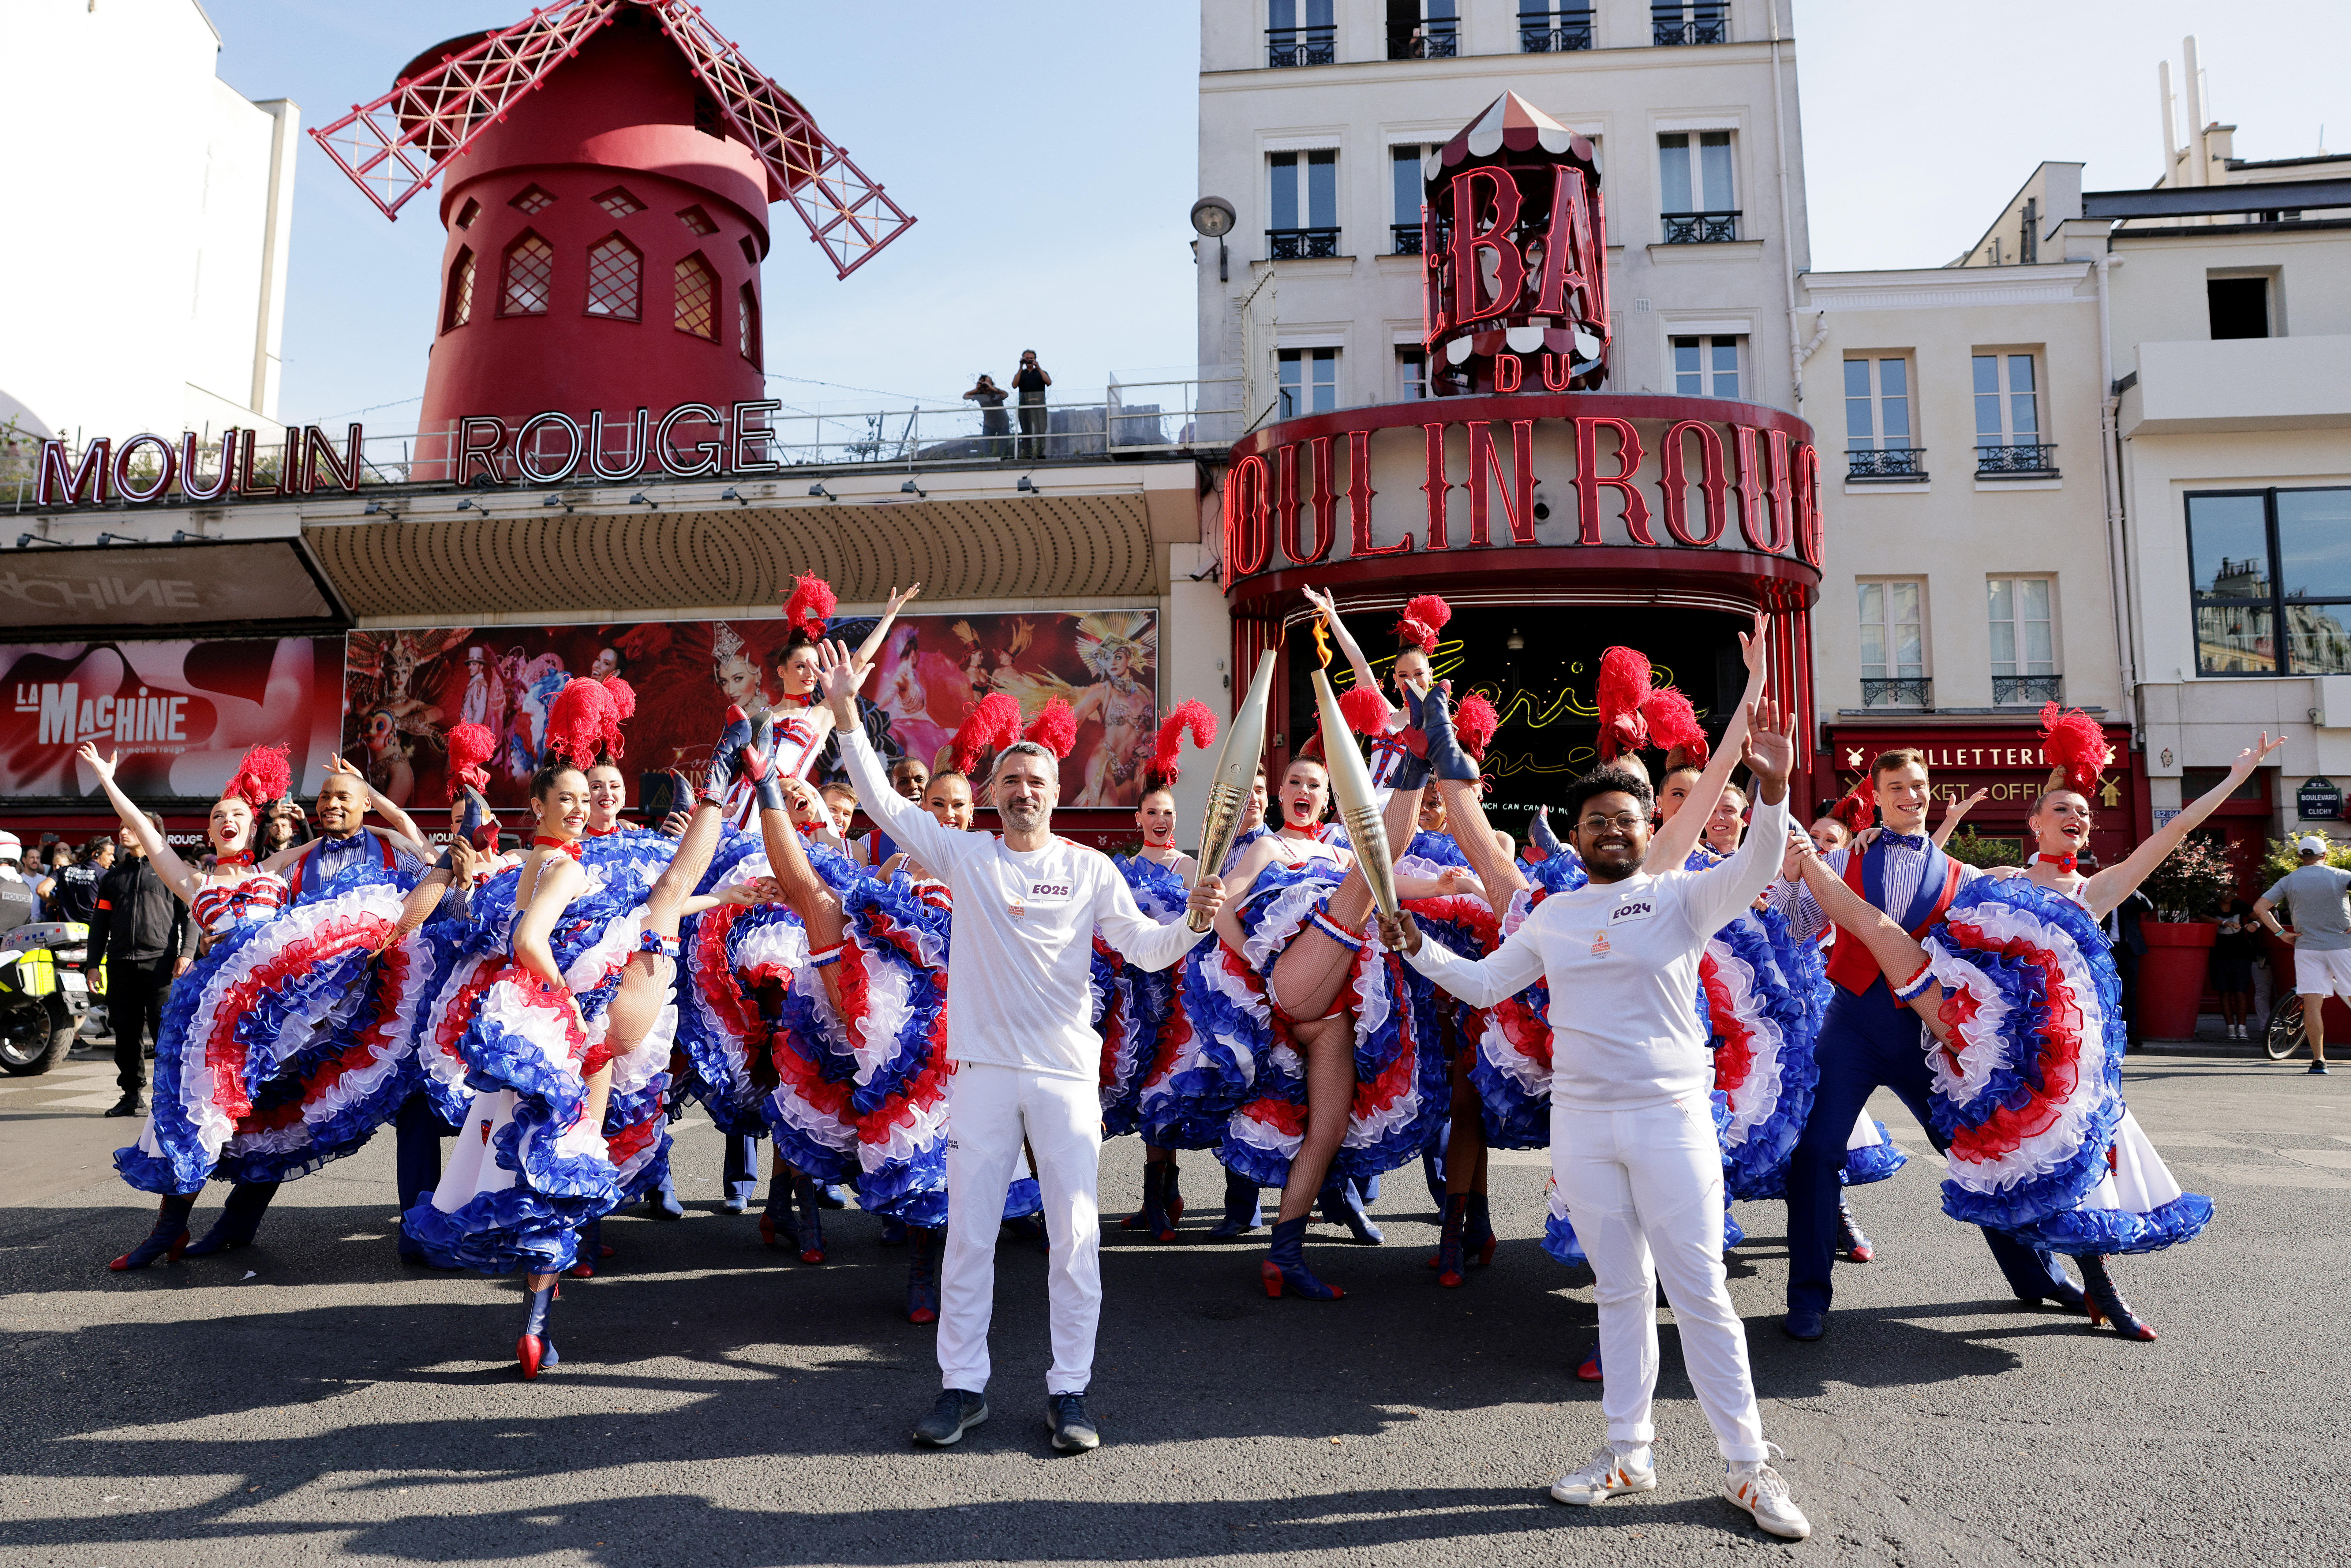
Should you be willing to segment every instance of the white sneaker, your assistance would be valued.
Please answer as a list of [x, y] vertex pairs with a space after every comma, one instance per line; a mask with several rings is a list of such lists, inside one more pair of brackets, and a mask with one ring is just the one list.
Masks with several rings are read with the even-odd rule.
[[1564, 1504], [1594, 1505], [1618, 1495], [1655, 1490], [1656, 1483], [1653, 1459], [1636, 1467], [1631, 1461], [1633, 1456], [1646, 1454], [1648, 1446], [1604, 1442], [1583, 1467], [1562, 1475], [1550, 1489], [1550, 1496]]
[[[1759, 1527], [1768, 1533], [1788, 1540], [1805, 1540], [1812, 1531], [1808, 1520], [1793, 1503], [1784, 1479], [1765, 1460], [1729, 1463], [1723, 1482], [1723, 1496], [1750, 1513]], [[1784, 1457], [1777, 1445], [1766, 1445], [1773, 1455]]]

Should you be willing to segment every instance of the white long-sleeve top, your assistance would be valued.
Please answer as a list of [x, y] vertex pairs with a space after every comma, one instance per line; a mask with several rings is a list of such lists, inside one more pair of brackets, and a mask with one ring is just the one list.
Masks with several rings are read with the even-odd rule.
[[1473, 962], [1425, 940], [1408, 961], [1445, 989], [1476, 1007], [1490, 1007], [1541, 979], [1548, 981], [1553, 1044], [1552, 1102], [1576, 1109], [1629, 1110], [1711, 1091], [1712, 1063], [1695, 1009], [1700, 958], [1707, 940], [1757, 897], [1774, 877], [1785, 848], [1788, 815], [1784, 800], [1756, 805], [1748, 836], [1736, 856], [1707, 871], [1639, 873], [1616, 883], [1592, 884], [1544, 899], [1494, 954]]
[[1092, 1028], [1091, 961], [1095, 928], [1127, 962], [1145, 971], [1169, 967], [1206, 936], [1179, 919], [1163, 926], [1141, 913], [1124, 879], [1102, 853], [1058, 837], [1026, 853], [1008, 850], [998, 835], [952, 830], [893, 789], [861, 725], [841, 733], [843, 761], [865, 809], [898, 843], [954, 892], [954, 912], [946, 1044], [949, 1059], [1092, 1081], [1099, 1077], [1102, 1042]]

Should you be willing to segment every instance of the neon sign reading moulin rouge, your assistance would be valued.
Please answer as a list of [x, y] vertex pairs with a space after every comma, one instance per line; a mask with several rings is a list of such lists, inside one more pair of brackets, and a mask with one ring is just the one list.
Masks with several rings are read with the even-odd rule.
[[[457, 421], [451, 455], [419, 465], [460, 486], [478, 477], [557, 486], [578, 477], [603, 484], [634, 480], [653, 462], [668, 478], [778, 472], [766, 420], [783, 406], [771, 400], [717, 405], [696, 402], [679, 404], [656, 419], [643, 406], [625, 423], [610, 423], [600, 409], [582, 421], [560, 411], [541, 412], [511, 427], [499, 416], [469, 416]], [[61, 440], [42, 442], [35, 489], [36, 507], [159, 503], [176, 489], [184, 501], [202, 503], [310, 495], [320, 489], [359, 490], [362, 483], [364, 427], [352, 422], [340, 447], [319, 427], [287, 428], [275, 473], [256, 468], [256, 432], [230, 428], [213, 444], [191, 431], [176, 441], [146, 432], [115, 444], [103, 436], [89, 441], [77, 461]], [[209, 476], [200, 476], [200, 459], [211, 455], [216, 466]]]

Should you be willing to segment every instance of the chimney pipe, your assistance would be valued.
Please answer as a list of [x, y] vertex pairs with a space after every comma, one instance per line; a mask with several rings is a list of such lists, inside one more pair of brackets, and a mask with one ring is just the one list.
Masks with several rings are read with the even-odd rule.
[[2160, 164], [2159, 183], [2165, 187], [2180, 183], [2179, 149], [2176, 131], [2175, 107], [2168, 60], [2158, 61], [2158, 77], [2163, 146], [2163, 157]]
[[2204, 134], [2205, 118], [2196, 39], [2192, 34], [2183, 40], [2185, 58], [2185, 90], [2187, 98], [2189, 185], [2201, 186], [2208, 183], [2208, 162], [2204, 153]]

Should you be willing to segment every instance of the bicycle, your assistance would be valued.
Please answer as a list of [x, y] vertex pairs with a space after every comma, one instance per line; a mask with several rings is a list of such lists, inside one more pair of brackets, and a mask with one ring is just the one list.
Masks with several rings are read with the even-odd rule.
[[2274, 1005], [2266, 1026], [2262, 1042], [2266, 1055], [2273, 1061], [2287, 1061], [2306, 1044], [2303, 999], [2298, 994], [2288, 994]]

